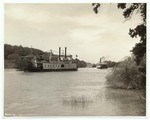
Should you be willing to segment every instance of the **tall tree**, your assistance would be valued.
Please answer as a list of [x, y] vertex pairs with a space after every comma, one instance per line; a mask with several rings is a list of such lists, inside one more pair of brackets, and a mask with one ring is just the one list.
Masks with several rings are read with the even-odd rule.
[[[146, 3], [118, 3], [117, 5], [118, 9], [123, 9], [124, 11], [123, 10], [123, 15], [125, 19], [125, 21], [129, 20], [131, 19], [134, 12], [138, 13], [140, 14], [142, 19], [142, 23], [138, 25], [134, 28], [129, 28], [129, 35], [133, 38], [139, 36], [140, 38], [140, 42], [135, 45], [132, 50], [131, 50], [134, 56], [135, 56], [135, 60], [138, 65], [139, 65], [143, 57], [146, 53]], [[93, 10], [96, 14], [100, 11], [97, 9], [102, 5], [99, 3], [94, 3], [92, 4], [93, 8]]]
[[[143, 91], [143, 96], [146, 97], [146, 3], [118, 3], [117, 5], [118, 9], [123, 9], [124, 11], [123, 10], [123, 15], [125, 19], [125, 21], [130, 20], [132, 17], [133, 13], [139, 13], [142, 19], [142, 20], [141, 24], [138, 25], [134, 28], [129, 28], [129, 35], [133, 38], [138, 36], [140, 39], [139, 43], [138, 43], [134, 46], [132, 50], [131, 50], [134, 56], [134, 60], [135, 60], [138, 66], [141, 78], [141, 84]], [[102, 5], [99, 3], [93, 3], [92, 6], [93, 4], [93, 9], [96, 14], [98, 13], [98, 8]]]

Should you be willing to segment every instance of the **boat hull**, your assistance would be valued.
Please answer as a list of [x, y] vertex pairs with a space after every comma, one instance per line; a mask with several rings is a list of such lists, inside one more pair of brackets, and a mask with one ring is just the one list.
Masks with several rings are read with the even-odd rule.
[[59, 71], [77, 71], [79, 69], [75, 68], [71, 68], [73, 69], [23, 69], [18, 71], [32, 72], [46, 72]]
[[107, 69], [108, 68], [107, 65], [103, 64], [104, 65], [99, 65], [98, 64], [97, 69]]

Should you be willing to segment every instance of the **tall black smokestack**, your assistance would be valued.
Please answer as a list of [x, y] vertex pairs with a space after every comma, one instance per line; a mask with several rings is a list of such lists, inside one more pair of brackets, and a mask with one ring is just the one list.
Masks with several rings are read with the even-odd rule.
[[65, 47], [65, 60], [67, 56], [67, 47]]
[[61, 47], [59, 47], [59, 59], [60, 61], [61, 51]]

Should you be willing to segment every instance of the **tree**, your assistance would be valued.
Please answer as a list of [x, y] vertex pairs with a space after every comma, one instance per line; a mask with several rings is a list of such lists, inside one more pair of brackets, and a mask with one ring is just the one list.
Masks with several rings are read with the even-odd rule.
[[108, 67], [113, 67], [117, 65], [119, 63], [112, 61], [104, 61], [104, 63], [106, 63]]
[[129, 57], [125, 59], [126, 60], [120, 62], [117, 66], [116, 68], [115, 66], [111, 73], [106, 76], [107, 81], [107, 85], [109, 85], [111, 87], [115, 88], [136, 89], [142, 89], [143, 87], [141, 83], [142, 79], [141, 80], [141, 76], [139, 76], [140, 72], [139, 74], [138, 65], [137, 67], [135, 60], [134, 62], [133, 58]]
[[[135, 57], [135, 62], [136, 60], [137, 65], [139, 65], [142, 59], [146, 52], [146, 3], [129, 3], [131, 4], [123, 3], [118, 3], [117, 5], [118, 9], [122, 9], [124, 10], [123, 15], [125, 19], [125, 21], [130, 20], [134, 12], [139, 13], [141, 15], [142, 19], [142, 23], [136, 26], [136, 28], [131, 29], [130, 27], [129, 31], [129, 35], [133, 38], [139, 36], [140, 38], [140, 42], [135, 45], [131, 51]], [[100, 3], [94, 3], [92, 4], [93, 8], [93, 11], [97, 14], [99, 12], [98, 9], [101, 5]]]
[[86, 62], [82, 60], [76, 59], [76, 61], [78, 65], [79, 68], [83, 68], [87, 66], [87, 63]]
[[8, 60], [15, 60], [19, 58], [19, 55], [17, 54], [11, 54], [9, 55], [8, 56]]
[[[141, 77], [139, 78], [141, 79], [137, 81], [139, 82], [140, 80], [140, 85], [138, 87], [140, 86], [143, 90], [143, 95], [145, 99], [146, 97], [146, 3], [129, 3], [131, 4], [123, 3], [118, 3], [117, 5], [118, 9], [123, 9], [123, 15], [125, 19], [125, 21], [130, 20], [134, 12], [139, 13], [142, 19], [142, 23], [138, 25], [134, 28], [133, 29], [129, 28], [129, 35], [133, 38], [139, 37], [140, 39], [139, 43], [136, 44], [131, 51], [133, 53], [134, 59], [137, 65], [138, 71], [139, 72], [137, 76]], [[101, 4], [99, 3], [93, 3], [94, 8], [93, 9], [96, 14], [98, 13], [98, 8], [99, 8]], [[129, 63], [130, 66], [133, 64]], [[114, 72], [112, 75], [115, 76]], [[133, 70], [134, 72], [137, 70]], [[126, 73], [127, 72], [123, 73], [126, 74]], [[135, 77], [136, 79], [136, 76]], [[125, 80], [126, 82], [126, 79]]]

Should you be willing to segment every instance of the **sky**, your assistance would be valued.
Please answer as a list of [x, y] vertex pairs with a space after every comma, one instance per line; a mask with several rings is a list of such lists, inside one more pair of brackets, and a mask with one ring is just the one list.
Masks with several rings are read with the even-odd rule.
[[4, 39], [5, 37], [4, 43], [14, 45], [21, 45], [25, 47], [30, 47], [40, 49], [47, 52], [52, 49], [56, 54], [58, 51], [58, 47], [65, 49], [67, 46], [67, 53], [73, 55], [73, 57], [78, 54], [78, 58], [87, 62], [95, 63], [99, 62], [100, 57], [105, 56], [105, 60], [119, 61], [123, 59], [123, 58], [127, 56], [131, 56], [130, 50], [136, 45], [134, 44], [139, 42], [139, 38], [131, 38], [128, 33], [129, 33], [129, 28], [133, 28], [137, 26], [137, 25], [141, 23], [141, 17], [137, 14], [133, 14], [132, 18], [124, 23], [125, 20], [122, 14], [123, 12], [122, 10], [117, 8], [115, 4], [102, 4], [97, 15], [93, 12], [91, 3], [71, 3], [73, 4], [65, 3], [66, 4], [58, 3], [56, 4], [52, 3], [17, 3], [19, 4], [11, 3], [13, 4], [7, 3], [5, 6], [4, 35]]

